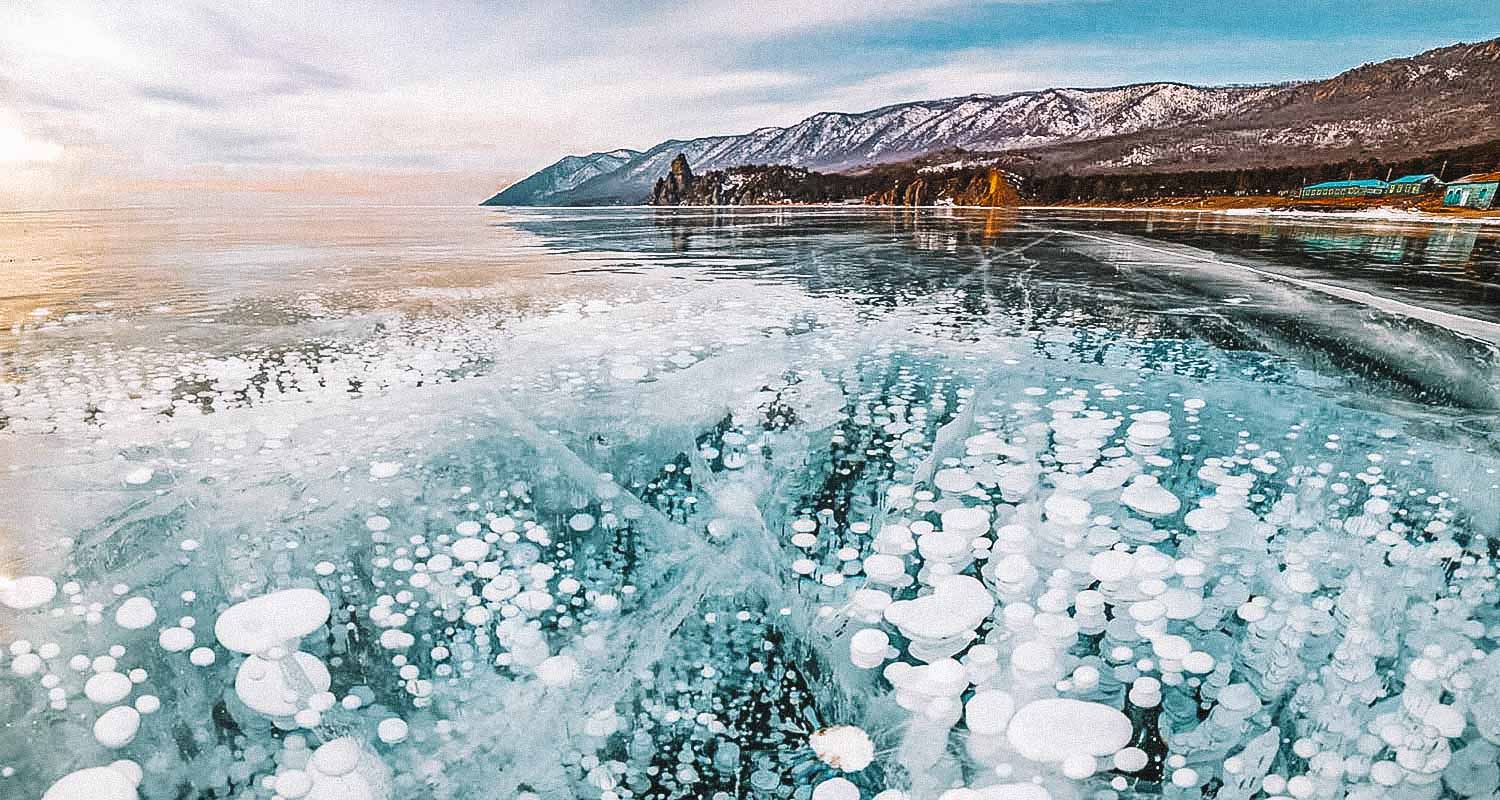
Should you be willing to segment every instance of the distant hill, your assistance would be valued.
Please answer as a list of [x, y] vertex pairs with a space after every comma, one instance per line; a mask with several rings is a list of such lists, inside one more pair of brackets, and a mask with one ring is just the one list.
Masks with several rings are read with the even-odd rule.
[[1500, 138], [1500, 38], [1479, 43], [1449, 46], [1415, 56], [1361, 66], [1329, 79], [1283, 87], [1245, 102], [1234, 115], [1116, 136], [1061, 143], [1026, 150], [1012, 164], [1030, 163], [1032, 172], [1091, 174], [1180, 170], [1261, 168], [1359, 159], [1401, 160]]
[[1417, 56], [1361, 66], [1329, 79], [1282, 85], [1202, 87], [1167, 82], [1098, 89], [1053, 89], [997, 95], [982, 94], [897, 104], [858, 114], [824, 112], [786, 128], [769, 127], [738, 135], [666, 141], [643, 152], [620, 150], [565, 158], [485, 200], [490, 205], [623, 204], [644, 202], [679, 152], [701, 171], [751, 164], [773, 164], [836, 171], [907, 160], [926, 153], [951, 148], [1006, 155], [1007, 168], [1032, 174], [1109, 174], [1328, 162], [1346, 159], [1406, 157], [1493, 139], [1500, 114], [1500, 39], [1435, 49]]
[[586, 182], [599, 176], [613, 172], [643, 154], [626, 148], [611, 151], [595, 153], [585, 156], [567, 156], [547, 168], [513, 184], [485, 201], [482, 205], [546, 205], [549, 198], [559, 198]]

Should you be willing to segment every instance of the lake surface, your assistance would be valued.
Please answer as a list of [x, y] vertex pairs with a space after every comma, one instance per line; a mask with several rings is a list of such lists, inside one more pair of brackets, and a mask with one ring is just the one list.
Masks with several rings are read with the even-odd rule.
[[0, 798], [95, 798], [793, 798], [1354, 797], [1490, 797], [1500, 786], [1500, 530], [1500, 227], [1256, 220], [1200, 214], [849, 209], [305, 208], [0, 213]]

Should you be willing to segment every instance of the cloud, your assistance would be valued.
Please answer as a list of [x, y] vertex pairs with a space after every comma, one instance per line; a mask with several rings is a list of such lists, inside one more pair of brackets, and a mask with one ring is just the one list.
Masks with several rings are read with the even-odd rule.
[[1270, 77], [1264, 63], [1289, 71], [1304, 66], [1312, 51], [1218, 33], [1196, 37], [1132, 37], [1046, 28], [1047, 15], [1066, 12], [1094, 27], [1094, 10], [1127, 13], [1131, 0], [1002, 0], [976, 4], [951, 0], [798, 0], [610, 0], [448, 0], [354, 5], [323, 0], [294, 4], [257, 0], [208, 8], [183, 0], [138, 4], [114, 0], [54, 0], [48, 3], [0, 3], [0, 127], [12, 157], [1, 188], [8, 197], [161, 185], [179, 179], [201, 188], [203, 171], [232, 170], [238, 185], [263, 185], [240, 172], [269, 175], [264, 185], [282, 185], [280, 176], [393, 175], [392, 187], [410, 173], [453, 178], [455, 201], [486, 195], [502, 177], [523, 175], [564, 155], [787, 124], [821, 110], [859, 111], [903, 100], [1061, 85], [1094, 85], [1160, 78], [1219, 80]]
[[153, 100], [200, 110], [208, 110], [218, 108], [222, 105], [218, 100], [202, 94], [188, 90], [169, 86], [145, 86], [138, 90], [139, 95], [146, 100]]

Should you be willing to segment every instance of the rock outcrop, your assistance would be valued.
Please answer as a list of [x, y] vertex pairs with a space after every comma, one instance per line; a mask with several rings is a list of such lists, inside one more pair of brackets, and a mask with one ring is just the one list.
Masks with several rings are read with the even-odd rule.
[[1019, 205], [1018, 179], [992, 165], [959, 162], [935, 166], [914, 161], [858, 173], [822, 173], [784, 165], [755, 165], [714, 170], [695, 177], [684, 157], [678, 156], [668, 174], [658, 179], [648, 203], [655, 205], [757, 205], [799, 203], [834, 203], [861, 202], [866, 204], [915, 206], [944, 205], [1011, 207]]
[[999, 169], [988, 167], [981, 169], [961, 169], [946, 173], [917, 173], [906, 178], [898, 177], [889, 187], [867, 194], [864, 199], [867, 204], [882, 205], [922, 206], [940, 204], [987, 207], [1013, 207], [1019, 205], [1020, 197], [1011, 177]]
[[652, 193], [651, 205], [675, 205], [683, 203], [690, 195], [699, 181], [694, 175], [685, 155], [680, 153], [671, 161], [668, 175], [657, 180]]

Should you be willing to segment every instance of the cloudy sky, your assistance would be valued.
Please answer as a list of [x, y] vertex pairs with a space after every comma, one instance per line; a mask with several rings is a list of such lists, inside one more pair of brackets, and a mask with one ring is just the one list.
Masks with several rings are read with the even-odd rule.
[[1350, 66], [1447, 44], [1500, 36], [1500, 3], [1490, 0], [1032, 0], [953, 2], [946, 0], [785, 0], [393, 2], [241, 2], [217, 4], [0, 0], [0, 209], [161, 202], [207, 196], [304, 197], [469, 203], [567, 153], [652, 145], [660, 140], [783, 125], [820, 110], [858, 111], [901, 100], [1057, 86], [1109, 85], [1159, 78], [1206, 83], [1272, 81], [1331, 75]]

